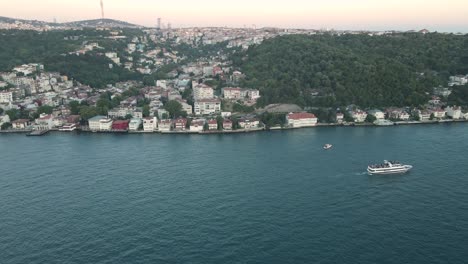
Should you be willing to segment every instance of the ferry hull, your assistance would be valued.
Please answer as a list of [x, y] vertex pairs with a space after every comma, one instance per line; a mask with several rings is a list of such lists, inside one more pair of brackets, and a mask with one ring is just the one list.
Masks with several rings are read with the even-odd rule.
[[406, 173], [412, 169], [412, 166], [408, 165], [407, 165], [402, 168], [390, 169], [392, 168], [382, 169], [376, 169], [368, 168], [367, 170], [369, 174], [376, 175], [396, 174], [402, 174]]

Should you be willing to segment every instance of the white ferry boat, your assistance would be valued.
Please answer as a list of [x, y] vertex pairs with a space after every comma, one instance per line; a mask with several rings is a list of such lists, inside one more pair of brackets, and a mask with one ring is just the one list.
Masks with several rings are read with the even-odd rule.
[[370, 165], [368, 166], [367, 171], [371, 174], [398, 174], [405, 173], [412, 169], [412, 165], [404, 165], [399, 162], [395, 161], [389, 161], [385, 160], [383, 164]]
[[332, 145], [330, 144], [326, 144], [322, 147], [326, 150], [333, 148], [332, 147]]

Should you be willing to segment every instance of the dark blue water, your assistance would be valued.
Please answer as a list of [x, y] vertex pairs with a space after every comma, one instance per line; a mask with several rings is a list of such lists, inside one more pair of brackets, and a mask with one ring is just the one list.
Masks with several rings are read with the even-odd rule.
[[[201, 136], [197, 135], [144, 135], [52, 134], [42, 137], [26, 137], [22, 135], [0, 135], [0, 263], [468, 263], [468, 124], [439, 125], [375, 128], [322, 128], [254, 134]], [[366, 166], [384, 159], [399, 160], [414, 166], [412, 173], [399, 176], [370, 176], [365, 173]], [[335, 147], [330, 151], [321, 150], [324, 143], [332, 143]]]

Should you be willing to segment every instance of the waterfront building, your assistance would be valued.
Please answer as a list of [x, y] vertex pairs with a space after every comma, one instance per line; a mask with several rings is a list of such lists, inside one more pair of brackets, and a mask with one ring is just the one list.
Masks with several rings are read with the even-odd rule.
[[461, 119], [462, 117], [462, 111], [461, 107], [456, 106], [450, 107], [452, 106], [449, 106], [445, 108], [447, 116], [453, 119]]
[[172, 123], [173, 122], [169, 119], [160, 119], [159, 124], [158, 122], [158, 127], [159, 131], [163, 132], [167, 132], [171, 131]]
[[367, 113], [365, 111], [359, 110], [354, 110], [356, 111], [351, 111], [350, 114], [354, 120], [356, 122], [361, 123], [359, 122], [364, 122], [367, 117]]
[[422, 110], [417, 110], [417, 114], [419, 118], [420, 121], [425, 121], [430, 120], [431, 114], [431, 112], [426, 110], [420, 111]]
[[140, 118], [132, 118], [130, 121], [129, 126], [129, 130], [132, 131], [138, 131], [140, 127], [142, 124], [142, 119]]
[[197, 120], [192, 120], [192, 121], [190, 125], [190, 131], [196, 132], [200, 132], [204, 130], [205, 119], [199, 119]]
[[226, 130], [232, 130], [233, 126], [233, 122], [232, 121], [228, 119], [224, 119], [223, 122], [223, 129]]
[[12, 123], [12, 128], [20, 130], [29, 128], [31, 125], [31, 124], [30, 120], [26, 119], [17, 119], [19, 120], [14, 120]]
[[117, 121], [113, 121], [112, 128], [112, 130], [118, 130], [127, 131], [129, 127], [129, 120], [115, 120]]
[[253, 119], [249, 119], [243, 118], [239, 120], [239, 126], [244, 129], [248, 129], [257, 128], [259, 127], [260, 122], [259, 120], [254, 118]]
[[342, 113], [337, 113], [336, 116], [336, 122], [340, 124], [343, 123], [344, 118], [344, 114]]
[[435, 118], [441, 119], [445, 117], [446, 117], [446, 111], [440, 108], [438, 108], [434, 110], [433, 109], [432, 113]]
[[218, 124], [217, 120], [213, 119], [212, 119], [208, 121], [208, 129], [211, 130], [217, 130], [218, 128]]
[[376, 117], [376, 119], [385, 119], [385, 113], [380, 110], [376, 109], [375, 109], [368, 111], [368, 114], [372, 115]]
[[303, 112], [305, 113], [289, 113], [286, 117], [286, 124], [290, 127], [298, 128], [303, 127], [309, 127], [316, 126], [318, 120], [314, 114]]
[[112, 123], [113, 123], [112, 119], [109, 118], [105, 116], [96, 116], [92, 118], [91, 118], [88, 120], [89, 128], [91, 131], [108, 131], [112, 130]]
[[221, 100], [219, 99], [200, 99], [202, 100], [197, 100], [195, 103], [194, 109], [195, 115], [209, 115], [219, 113], [221, 112]]
[[184, 131], [186, 130], [187, 120], [186, 118], [179, 118], [175, 119], [173, 123], [174, 125], [174, 130], [179, 131]]
[[147, 118], [143, 118], [143, 130], [146, 132], [152, 132], [157, 131], [158, 127], [157, 117], [145, 117]]
[[35, 129], [40, 130], [48, 130], [53, 128], [54, 126], [54, 117], [53, 115], [41, 114], [40, 117], [35, 120]]

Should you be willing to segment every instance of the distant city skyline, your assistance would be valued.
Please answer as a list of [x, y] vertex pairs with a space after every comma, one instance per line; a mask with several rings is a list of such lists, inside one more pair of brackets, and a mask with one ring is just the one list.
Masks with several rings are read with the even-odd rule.
[[[162, 24], [171, 23], [173, 27], [212, 26], [245, 27], [271, 27], [320, 29], [325, 28], [360, 30], [406, 30], [427, 28], [432, 31], [455, 32], [468, 32], [468, 0], [448, 0], [444, 1], [434, 0], [394, 0], [390, 1], [360, 0], [331, 0], [325, 1], [313, 0], [305, 1], [301, 0], [277, 1], [255, 0], [257, 1], [238, 0], [229, 4], [222, 4], [214, 0], [180, 0], [176, 2], [155, 0], [103, 0], [106, 18], [121, 20], [144, 26], [156, 27], [158, 17], [162, 18]], [[62, 22], [101, 18], [101, 0], [4, 0], [0, 5], [0, 16], [22, 19], [31, 19]]]

